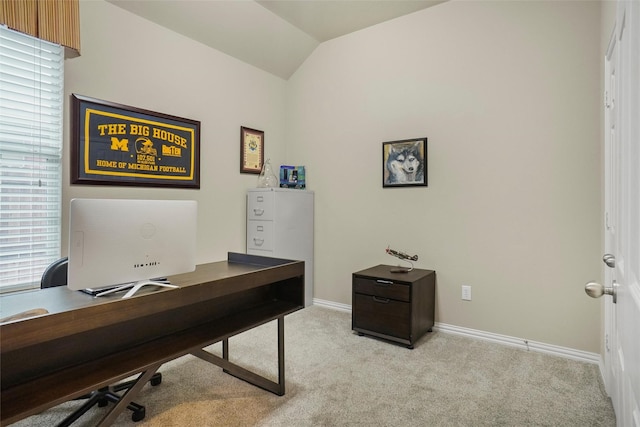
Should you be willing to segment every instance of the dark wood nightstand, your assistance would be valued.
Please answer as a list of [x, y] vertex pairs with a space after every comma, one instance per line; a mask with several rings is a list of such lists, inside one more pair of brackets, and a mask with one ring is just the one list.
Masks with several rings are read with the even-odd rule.
[[435, 271], [429, 270], [417, 269], [404, 273], [392, 273], [397, 267], [386, 265], [380, 265], [352, 274], [352, 329], [360, 335], [370, 335], [404, 344], [412, 350], [415, 342], [425, 333], [432, 330], [434, 323], [435, 289]]

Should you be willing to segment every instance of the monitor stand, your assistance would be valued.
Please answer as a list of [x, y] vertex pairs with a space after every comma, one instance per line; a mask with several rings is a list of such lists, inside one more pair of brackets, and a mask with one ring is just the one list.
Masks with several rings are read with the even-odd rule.
[[138, 290], [145, 286], [151, 285], [156, 286], [171, 288], [178, 288], [179, 286], [170, 284], [165, 281], [143, 280], [134, 282], [121, 285], [114, 288], [97, 293], [94, 296], [98, 297], [107, 295], [128, 289], [130, 290], [121, 298], [124, 299], [129, 298], [133, 296]]

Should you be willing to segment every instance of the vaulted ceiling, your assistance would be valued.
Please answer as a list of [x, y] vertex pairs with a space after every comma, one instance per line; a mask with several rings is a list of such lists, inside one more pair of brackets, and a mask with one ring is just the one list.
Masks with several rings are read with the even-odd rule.
[[320, 43], [392, 19], [441, 3], [445, 0], [223, 0], [106, 0], [113, 4], [160, 25], [287, 80]]

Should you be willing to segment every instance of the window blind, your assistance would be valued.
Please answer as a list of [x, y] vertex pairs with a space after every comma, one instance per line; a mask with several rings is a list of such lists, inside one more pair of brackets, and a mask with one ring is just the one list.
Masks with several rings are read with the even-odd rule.
[[61, 211], [61, 158], [62, 138], [64, 49], [60, 46], [0, 26], [0, 292], [37, 287], [44, 269], [60, 255]]

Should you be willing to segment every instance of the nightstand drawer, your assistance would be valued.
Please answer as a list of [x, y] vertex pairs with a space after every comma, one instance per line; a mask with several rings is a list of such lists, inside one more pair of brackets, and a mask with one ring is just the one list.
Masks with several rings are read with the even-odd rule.
[[410, 301], [410, 285], [399, 283], [385, 279], [372, 279], [360, 277], [353, 277], [353, 288], [354, 292], [364, 294], [408, 302]]
[[410, 329], [411, 307], [409, 303], [397, 301], [392, 299], [369, 295], [355, 294], [355, 299], [353, 308], [354, 318], [354, 322], [353, 327], [377, 332], [383, 334], [398, 337], [404, 339], [410, 339]]

